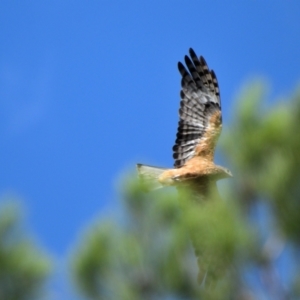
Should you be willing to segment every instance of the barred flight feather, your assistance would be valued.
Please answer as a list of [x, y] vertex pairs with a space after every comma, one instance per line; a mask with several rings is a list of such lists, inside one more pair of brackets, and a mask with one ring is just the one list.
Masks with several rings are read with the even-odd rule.
[[197, 146], [198, 141], [196, 140], [192, 140], [190, 141], [181, 142], [181, 144], [180, 145], [176, 144], [174, 145], [172, 149], [174, 152], [180, 149], [181, 149], [181, 152], [183, 148], [186, 148], [190, 146], [195, 147], [196, 144]]
[[210, 147], [214, 150], [215, 143], [211, 142], [211, 139], [207, 139], [206, 134], [216, 134], [213, 132], [207, 132], [211, 130], [210, 122], [212, 116], [216, 116], [220, 119], [215, 121], [214, 127], [218, 134], [221, 129], [221, 108], [219, 87], [215, 73], [209, 69], [207, 64], [202, 55], [198, 58], [194, 51], [190, 49], [190, 57], [186, 56], [184, 58], [187, 69], [180, 61], [177, 66], [182, 77], [181, 82], [182, 88], [180, 92], [181, 99], [179, 112], [180, 122], [179, 120], [175, 144], [173, 148], [174, 167], [178, 168], [182, 167], [187, 161], [196, 155], [202, 155], [208, 151], [195, 151], [195, 149]]

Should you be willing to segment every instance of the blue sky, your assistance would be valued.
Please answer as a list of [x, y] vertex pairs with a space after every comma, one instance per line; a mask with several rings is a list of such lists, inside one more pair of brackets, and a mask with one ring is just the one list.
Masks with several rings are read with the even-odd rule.
[[55, 256], [64, 257], [76, 240], [80, 230], [98, 215], [108, 215], [117, 204], [117, 181], [124, 170], [133, 169], [136, 162], [172, 167], [172, 147], [175, 139], [178, 117], [180, 78], [176, 65], [192, 46], [198, 55], [203, 55], [212, 69], [216, 72], [220, 85], [224, 117], [224, 127], [229, 124], [235, 98], [244, 83], [258, 76], [266, 78], [270, 84], [272, 96], [291, 94], [299, 82], [300, 54], [300, 1], [100, 1], [37, 1], [0, 1], [0, 141], [0, 201], [12, 197], [18, 197], [26, 210], [27, 222], [36, 239]]

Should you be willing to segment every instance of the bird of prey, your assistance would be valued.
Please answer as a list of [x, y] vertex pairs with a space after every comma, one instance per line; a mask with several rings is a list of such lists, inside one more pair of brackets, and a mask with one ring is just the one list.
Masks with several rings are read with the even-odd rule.
[[202, 56], [198, 57], [192, 48], [189, 51], [190, 57], [185, 55], [185, 63], [187, 68], [179, 61], [178, 68], [182, 77], [181, 82], [179, 118], [179, 122], [175, 144], [173, 148], [174, 168], [168, 169], [150, 166], [142, 164], [137, 164], [137, 168], [140, 178], [148, 183], [149, 189], [154, 189], [165, 186], [188, 187], [199, 196], [200, 199], [206, 198], [211, 186], [216, 187], [216, 181], [220, 179], [232, 176], [231, 172], [225, 168], [214, 164], [214, 154], [217, 140], [221, 132], [222, 124], [221, 105], [219, 88], [216, 76], [213, 70], [210, 70], [206, 62]]

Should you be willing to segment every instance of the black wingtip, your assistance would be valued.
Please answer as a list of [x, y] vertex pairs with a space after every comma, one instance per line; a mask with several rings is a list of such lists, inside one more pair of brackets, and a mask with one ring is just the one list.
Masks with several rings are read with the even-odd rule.
[[185, 73], [185, 69], [184, 65], [180, 62], [178, 62], [178, 68], [179, 72], [183, 75]]
[[194, 55], [194, 57], [198, 57], [197, 56], [195, 52], [191, 47], [189, 50], [189, 52], [192, 58]]
[[192, 65], [191, 59], [186, 55], [185, 54], [184, 60], [185, 58], [185, 62], [187, 66]]
[[199, 59], [200, 61], [203, 65], [207, 65], [206, 61], [202, 55], [201, 55]]

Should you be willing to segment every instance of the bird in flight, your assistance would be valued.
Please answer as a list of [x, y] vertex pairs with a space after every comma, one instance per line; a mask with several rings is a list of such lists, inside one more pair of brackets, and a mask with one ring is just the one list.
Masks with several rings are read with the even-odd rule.
[[220, 179], [232, 176], [231, 172], [226, 168], [214, 164], [214, 154], [217, 140], [221, 132], [222, 126], [222, 120], [220, 94], [217, 79], [214, 71], [209, 69], [207, 64], [202, 56], [198, 57], [192, 48], [189, 51], [190, 56], [185, 55], [185, 61], [186, 67], [179, 61], [178, 68], [182, 77], [181, 82], [179, 120], [175, 144], [173, 148], [174, 168], [167, 169], [141, 164], [137, 164], [137, 168], [140, 178], [147, 183], [148, 189], [155, 189], [165, 186], [188, 187], [201, 198], [206, 198], [208, 194], [211, 190], [211, 186], [216, 188], [216, 181]]

